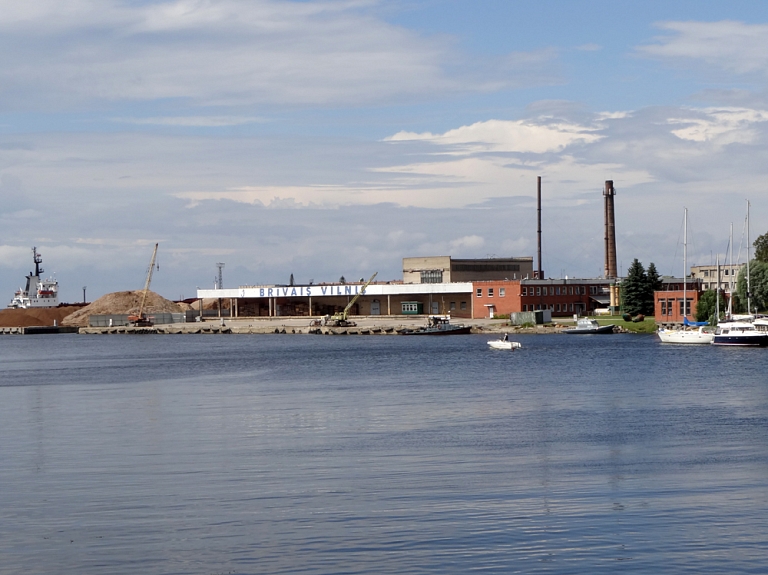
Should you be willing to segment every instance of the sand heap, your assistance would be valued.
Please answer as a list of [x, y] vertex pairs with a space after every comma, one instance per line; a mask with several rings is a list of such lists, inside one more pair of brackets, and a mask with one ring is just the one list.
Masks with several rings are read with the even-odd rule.
[[0, 327], [19, 327], [42, 326], [53, 326], [55, 321], [58, 325], [62, 325], [65, 318], [82, 308], [79, 306], [61, 306], [63, 307], [47, 308], [15, 309], [0, 309]]
[[[116, 292], [110, 294], [106, 294], [89, 305], [70, 315], [63, 321], [63, 325], [79, 326], [84, 327], [88, 325], [88, 317], [92, 315], [108, 315], [131, 314], [137, 313], [144, 290]], [[144, 312], [148, 315], [155, 313], [178, 313], [183, 311], [181, 306], [171, 301], [166, 299], [154, 292], [148, 291]]]

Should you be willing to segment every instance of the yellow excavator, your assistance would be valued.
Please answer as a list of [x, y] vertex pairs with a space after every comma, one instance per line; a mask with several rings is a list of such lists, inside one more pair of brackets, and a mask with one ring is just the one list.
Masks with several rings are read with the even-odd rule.
[[156, 243], [153, 252], [142, 297], [138, 311], [135, 315], [129, 315], [128, 320], [132, 326], [139, 327], [153, 326], [152, 318], [147, 317], [144, 312], [147, 297], [155, 265], [156, 257], [158, 248], [158, 244]]
[[325, 315], [319, 324], [323, 326], [340, 327], [352, 327], [357, 326], [355, 322], [349, 320], [349, 312], [357, 300], [365, 291], [368, 286], [376, 276], [378, 272], [375, 272], [365, 284], [359, 292], [354, 296], [343, 310], [333, 315]]

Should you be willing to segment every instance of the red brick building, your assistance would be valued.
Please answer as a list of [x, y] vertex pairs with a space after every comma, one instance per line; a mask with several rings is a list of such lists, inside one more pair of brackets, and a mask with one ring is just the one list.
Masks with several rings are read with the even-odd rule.
[[702, 279], [691, 279], [687, 280], [685, 288], [686, 311], [683, 313], [683, 298], [684, 294], [682, 278], [662, 278], [662, 289], [654, 292], [654, 316], [657, 323], [682, 323], [684, 315], [691, 321], [695, 320], [698, 302], [702, 293]]
[[473, 281], [472, 318], [488, 318], [503, 314], [541, 310], [550, 310], [553, 317], [569, 317], [575, 314], [582, 315], [592, 314], [597, 308], [608, 308], [610, 304], [610, 287], [614, 280], [604, 279], [525, 279], [519, 280]]

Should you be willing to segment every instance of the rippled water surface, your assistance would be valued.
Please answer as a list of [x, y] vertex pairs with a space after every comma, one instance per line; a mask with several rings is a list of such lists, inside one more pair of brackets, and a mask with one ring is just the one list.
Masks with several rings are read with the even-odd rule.
[[283, 336], [38, 336], [0, 337], [0, 573], [160, 573], [165, 574], [346, 573], [765, 573], [768, 562], [768, 350], [663, 346], [650, 336], [520, 336], [524, 349], [512, 353], [487, 350], [484, 336], [453, 336], [444, 338]]

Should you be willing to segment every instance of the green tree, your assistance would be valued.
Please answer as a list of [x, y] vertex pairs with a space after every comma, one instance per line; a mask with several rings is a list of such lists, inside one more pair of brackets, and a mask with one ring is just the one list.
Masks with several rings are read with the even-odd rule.
[[768, 263], [768, 232], [758, 237], [753, 243], [755, 250], [755, 260], [760, 261], [758, 262]]
[[660, 290], [662, 286], [661, 279], [655, 265], [652, 261], [646, 271], [646, 296], [643, 314], [646, 315], [654, 315], [654, 292]]
[[627, 276], [622, 282], [622, 306], [624, 311], [632, 315], [636, 315], [641, 313], [645, 314], [647, 310], [647, 305], [648, 279], [642, 263], [635, 258], [628, 270]]
[[[706, 290], [701, 296], [696, 307], [696, 321], [708, 321], [712, 326], [716, 323], [715, 319], [716, 305], [716, 296], [717, 292], [714, 290]], [[722, 318], [726, 309], [726, 300], [724, 295], [721, 291], [719, 295], [720, 301], [720, 315]]]
[[[750, 271], [750, 296], [752, 309], [750, 313], [756, 310], [765, 310], [768, 306], [768, 263], [756, 260], [752, 260], [749, 265]], [[747, 285], [746, 276], [747, 266], [742, 268], [737, 281], [736, 291], [738, 296], [738, 300], [746, 307], [747, 297]]]

